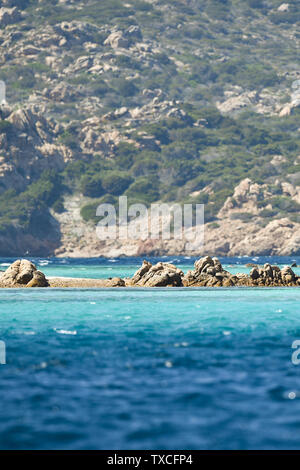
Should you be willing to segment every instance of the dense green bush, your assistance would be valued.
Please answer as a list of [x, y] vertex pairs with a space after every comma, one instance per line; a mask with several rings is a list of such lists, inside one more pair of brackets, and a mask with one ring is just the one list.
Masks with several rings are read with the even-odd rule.
[[131, 171], [135, 177], [144, 176], [146, 176], [152, 173], [152, 174], [156, 174], [159, 168], [159, 163], [157, 154], [154, 152], [142, 152], [140, 156], [136, 161], [132, 167]]
[[97, 79], [90, 84], [91, 88], [91, 90], [94, 96], [104, 97], [111, 89], [107, 83], [102, 79]]
[[58, 199], [57, 199], [52, 206], [53, 211], [59, 214], [63, 213], [65, 210], [64, 203], [62, 198]]
[[292, 9], [291, 11], [281, 12], [270, 13], [269, 18], [270, 19], [272, 23], [278, 25], [282, 23], [293, 24], [298, 23], [300, 20], [300, 11], [297, 11]]
[[241, 220], [245, 222], [251, 221], [250, 220], [253, 218], [253, 214], [252, 214], [245, 212], [239, 212], [235, 213], [232, 213], [231, 215], [231, 219], [235, 220], [236, 219]]
[[264, 4], [264, 0], [246, 0], [247, 5], [252, 8], [259, 8], [257, 9], [263, 8]]
[[278, 196], [269, 200], [273, 208], [279, 210], [287, 212], [299, 212], [300, 210], [300, 204], [299, 204], [295, 201], [287, 197], [283, 196]]
[[153, 177], [144, 178], [146, 177], [141, 177], [136, 179], [136, 181], [129, 187], [125, 193], [127, 197], [133, 201], [131, 202], [144, 203], [151, 203], [157, 201], [159, 198], [159, 187], [157, 178]]
[[206, 8], [205, 10], [209, 16], [216, 20], [223, 20], [227, 18], [230, 12], [231, 1], [227, 0], [211, 0], [207, 2]]
[[124, 142], [120, 142], [116, 148], [115, 149], [115, 160], [120, 169], [128, 169], [132, 166], [134, 159], [138, 152], [136, 146], [130, 143]]
[[276, 210], [266, 209], [264, 209], [260, 211], [259, 215], [264, 218], [272, 218], [279, 214], [278, 213]]
[[19, 226], [26, 231], [30, 230], [32, 234], [36, 234], [38, 236], [42, 236], [44, 230], [49, 230], [49, 219], [48, 208], [56, 203], [57, 200], [61, 198], [62, 193], [65, 189], [63, 183], [61, 175], [52, 170], [45, 170], [42, 174], [39, 180], [29, 185], [25, 191], [19, 194], [14, 190], [8, 190], [0, 195], [0, 226], [2, 231], [8, 230], [13, 225]]
[[80, 213], [83, 220], [88, 221], [92, 221], [96, 223], [99, 221], [99, 217], [96, 216], [97, 209], [100, 204], [110, 204], [114, 205], [117, 213], [118, 211], [118, 203], [117, 198], [109, 194], [106, 194], [96, 201], [85, 205], [81, 208]]
[[78, 161], [72, 161], [66, 165], [63, 175], [68, 179], [73, 180], [79, 179], [85, 172], [87, 168], [86, 163], [81, 160], [76, 160]]
[[91, 221], [97, 222], [96, 211], [99, 204], [100, 203], [96, 202], [94, 203], [88, 204], [82, 207], [80, 211], [80, 214], [83, 219], [83, 220], [88, 221], [93, 220]]
[[168, 127], [164, 121], [161, 122], [153, 123], [143, 126], [143, 131], [150, 135], [153, 135], [156, 139], [160, 141], [161, 144], [166, 145], [170, 142], [170, 138], [169, 131]]
[[84, 196], [93, 197], [98, 197], [105, 193], [104, 189], [102, 185], [102, 178], [98, 175], [91, 176], [89, 175], [84, 175], [81, 180], [81, 189]]
[[0, 120], [0, 133], [9, 133], [12, 129], [12, 125], [9, 121], [5, 120]]
[[106, 171], [102, 176], [102, 186], [105, 192], [116, 196], [122, 194], [128, 188], [132, 181], [132, 178], [127, 174], [121, 172], [115, 171]]
[[131, 97], [136, 94], [138, 90], [136, 86], [132, 81], [124, 79], [118, 79], [114, 81], [114, 87], [118, 94], [125, 98]]

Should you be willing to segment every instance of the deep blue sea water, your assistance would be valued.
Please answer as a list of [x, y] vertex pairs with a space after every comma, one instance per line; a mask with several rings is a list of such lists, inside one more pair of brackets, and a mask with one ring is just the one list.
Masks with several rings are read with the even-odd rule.
[[[196, 288], [162, 289], [3, 289], [0, 293], [0, 339], [6, 343], [7, 365], [0, 365], [1, 400], [0, 405], [0, 449], [300, 449], [300, 366], [292, 363], [292, 343], [300, 337], [300, 288]], [[141, 260], [36, 260], [49, 275], [75, 276], [74, 265], [90, 276], [92, 271], [96, 277], [112, 266], [114, 275], [134, 271]], [[230, 269], [247, 270], [242, 266], [251, 259], [222, 260]], [[178, 258], [177, 264], [187, 270], [192, 261]], [[293, 260], [289, 258], [270, 260], [279, 264], [290, 264]], [[12, 260], [0, 260], [2, 264]], [[267, 261], [260, 257], [259, 263]]]

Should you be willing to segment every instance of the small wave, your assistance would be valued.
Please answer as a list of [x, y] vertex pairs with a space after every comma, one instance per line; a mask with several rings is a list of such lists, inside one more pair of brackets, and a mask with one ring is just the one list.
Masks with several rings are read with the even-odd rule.
[[173, 363], [170, 361], [165, 361], [165, 367], [170, 368], [172, 368], [173, 367]]
[[1, 263], [1, 266], [10, 266], [10, 263]]
[[54, 331], [59, 334], [70, 335], [77, 335], [77, 331], [75, 330], [71, 331], [73, 330], [68, 330], [58, 329], [54, 328]]

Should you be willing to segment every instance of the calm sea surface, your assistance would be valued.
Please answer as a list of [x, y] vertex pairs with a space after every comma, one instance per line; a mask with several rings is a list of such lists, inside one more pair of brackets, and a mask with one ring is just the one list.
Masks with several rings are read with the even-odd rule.
[[[0, 365], [0, 449], [300, 449], [300, 367], [291, 362], [293, 340], [300, 340], [300, 288], [215, 288], [183, 289], [27, 289], [0, 290], [0, 339], [6, 343], [6, 365]], [[48, 276], [107, 277], [131, 275], [141, 263], [141, 259], [85, 260], [34, 260]], [[295, 261], [300, 264], [300, 258], [236, 258], [221, 261], [232, 272], [249, 270], [244, 266], [247, 262], [289, 264]], [[183, 258], [165, 258], [188, 270], [195, 260]], [[0, 259], [3, 270], [12, 260]]]

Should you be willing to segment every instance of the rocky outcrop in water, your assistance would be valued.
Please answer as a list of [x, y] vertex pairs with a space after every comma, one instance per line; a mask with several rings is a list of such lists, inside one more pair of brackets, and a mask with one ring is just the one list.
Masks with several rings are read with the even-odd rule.
[[227, 287], [235, 285], [233, 277], [228, 271], [224, 270], [218, 258], [211, 258], [210, 256], [206, 256], [196, 261], [194, 265], [195, 269], [192, 271], [188, 271], [184, 277], [183, 282], [185, 286], [196, 286], [219, 287], [223, 286]]
[[184, 273], [174, 265], [172, 264], [160, 262], [153, 266], [149, 261], [144, 261], [142, 266], [135, 274], [131, 280], [131, 286], [150, 287], [179, 287], [183, 286], [182, 280]]
[[49, 284], [45, 276], [42, 272], [38, 271], [34, 264], [27, 260], [18, 260], [11, 264], [8, 268], [0, 277], [0, 287], [10, 288], [13, 287], [48, 287]]
[[189, 287], [195, 286], [212, 287], [249, 286], [267, 287], [286, 286], [300, 286], [300, 277], [296, 275], [290, 267], [286, 266], [281, 269], [277, 266], [273, 266], [267, 263], [262, 267], [254, 266], [249, 274], [243, 273], [232, 274], [228, 271], [224, 270], [218, 258], [213, 258], [206, 256], [195, 262], [193, 271], [188, 271], [183, 280], [184, 286]]
[[272, 266], [267, 263], [262, 268], [258, 268], [254, 267], [251, 271], [249, 276], [253, 285], [264, 286], [273, 286], [282, 285], [287, 286], [300, 285], [300, 277], [296, 276], [291, 267], [287, 266], [281, 269], [277, 266]]
[[253, 266], [249, 274], [243, 273], [232, 274], [224, 269], [218, 258], [205, 256], [195, 262], [194, 269], [189, 271], [184, 275], [183, 271], [174, 265], [169, 263], [160, 262], [154, 265], [144, 259], [142, 265], [131, 278], [122, 279], [118, 277], [105, 279], [54, 278], [48, 281], [43, 273], [37, 270], [36, 266], [28, 260], [16, 260], [0, 277], [0, 288], [23, 287], [91, 288], [96, 287], [100, 288], [123, 287], [242, 287], [300, 287], [300, 277], [295, 274], [291, 267], [286, 266], [281, 269], [277, 266], [273, 266], [267, 263], [263, 266]]

